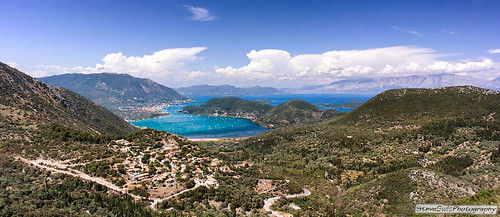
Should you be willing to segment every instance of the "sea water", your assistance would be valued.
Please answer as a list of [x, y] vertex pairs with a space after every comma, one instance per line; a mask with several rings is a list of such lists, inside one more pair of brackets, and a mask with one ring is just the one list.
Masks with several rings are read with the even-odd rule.
[[268, 129], [255, 124], [251, 120], [240, 118], [222, 117], [202, 116], [179, 113], [182, 108], [189, 104], [181, 104], [177, 105], [162, 109], [171, 114], [169, 116], [130, 122], [136, 126], [153, 128], [154, 129], [166, 131], [190, 138], [217, 138], [234, 137], [255, 136], [268, 130]]
[[[197, 102], [186, 104], [180, 104], [162, 109], [171, 114], [169, 116], [130, 122], [136, 126], [145, 127], [166, 131], [190, 138], [217, 138], [236, 137], [255, 136], [270, 129], [254, 124], [251, 120], [240, 118], [201, 116], [188, 114], [178, 113], [184, 106], [191, 105], [200, 105], [213, 98], [222, 96], [191, 95], [186, 96], [196, 100]], [[270, 105], [276, 106], [291, 99], [298, 99], [306, 101], [313, 104], [318, 103], [342, 103], [354, 100], [366, 101], [374, 95], [342, 94], [287, 94], [285, 95], [271, 95], [249, 96], [236, 96], [244, 99], [253, 101], [263, 99], [268, 100]], [[353, 109], [335, 108], [340, 111], [349, 111]], [[320, 106], [318, 106], [323, 109], [327, 109]]]

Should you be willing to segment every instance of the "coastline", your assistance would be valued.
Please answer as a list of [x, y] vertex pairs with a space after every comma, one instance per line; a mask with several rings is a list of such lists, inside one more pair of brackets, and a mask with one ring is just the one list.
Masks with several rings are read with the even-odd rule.
[[232, 137], [214, 138], [186, 138], [190, 141], [197, 142], [216, 141], [239, 141], [239, 140], [248, 138], [251, 136], [246, 136], [244, 137]]

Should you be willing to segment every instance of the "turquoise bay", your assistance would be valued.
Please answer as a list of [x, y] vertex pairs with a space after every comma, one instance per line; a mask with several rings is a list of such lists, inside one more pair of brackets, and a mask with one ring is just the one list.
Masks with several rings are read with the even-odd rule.
[[154, 129], [166, 131], [190, 138], [216, 138], [235, 137], [252, 136], [257, 135], [268, 130], [267, 128], [254, 124], [251, 120], [240, 118], [221, 117], [201, 116], [178, 113], [178, 111], [187, 104], [177, 105], [167, 108], [163, 108], [170, 114], [169, 116], [130, 122], [136, 126], [153, 128]]
[[[187, 96], [198, 101], [194, 103], [175, 105], [162, 109], [171, 114], [169, 116], [130, 122], [138, 127], [146, 127], [173, 133], [189, 138], [218, 138], [237, 137], [254, 136], [270, 130], [261, 126], [254, 124], [251, 120], [239, 118], [221, 117], [201, 116], [178, 113], [185, 105], [197, 105], [202, 104], [212, 98], [221, 96]], [[374, 95], [332, 94], [291, 94], [289, 95], [274, 95], [252, 96], [237, 96], [247, 100], [253, 100], [264, 99], [269, 100], [271, 105], [276, 106], [290, 99], [300, 99], [312, 103], [342, 103], [351, 100], [357, 100], [366, 101]], [[336, 109], [342, 111], [348, 111], [351, 109]]]

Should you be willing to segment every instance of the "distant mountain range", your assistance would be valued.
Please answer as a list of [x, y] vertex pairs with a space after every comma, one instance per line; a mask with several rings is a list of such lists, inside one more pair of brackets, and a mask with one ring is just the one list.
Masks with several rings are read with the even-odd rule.
[[245, 88], [237, 87], [229, 85], [211, 86], [213, 85], [195, 85], [193, 86], [177, 88], [175, 90], [184, 95], [214, 95], [223, 96], [236, 95], [234, 96], [241, 95], [263, 95], [282, 94], [286, 94], [283, 90], [271, 87], [264, 87], [256, 86]]
[[53, 87], [37, 80], [7, 65], [0, 62], [0, 106], [1, 110], [0, 123], [2, 130], [2, 138], [15, 138], [15, 135], [23, 135], [18, 138], [24, 138], [29, 130], [34, 129], [42, 125], [53, 123], [61, 124], [75, 129], [94, 133], [109, 134], [113, 135], [129, 133], [136, 129], [130, 124], [126, 122], [111, 112], [89, 100], [71, 91], [60, 87]]
[[134, 120], [154, 117], [164, 115], [159, 109], [150, 109], [144, 107], [159, 106], [170, 103], [180, 103], [192, 100], [181, 95], [174, 90], [157, 83], [149, 79], [136, 78], [127, 74], [101, 73], [103, 74], [64, 74], [40, 78], [38, 79], [54, 86], [60, 86], [80, 94], [126, 119]]
[[103, 73], [99, 74], [63, 74], [40, 78], [38, 79], [51, 85], [63, 87], [81, 94], [91, 100], [101, 105], [115, 104], [146, 104], [167, 103], [179, 101], [184, 101], [190, 99], [181, 95], [174, 90], [157, 83], [149, 79], [138, 78], [125, 74]]
[[452, 86], [470, 85], [485, 88], [496, 90], [500, 90], [500, 78], [489, 80], [475, 78], [444, 73], [445, 74], [427, 75], [416, 75], [404, 77], [367, 78], [349, 79], [333, 82], [326, 85], [310, 86], [299, 89], [298, 92], [309, 93], [379, 93], [389, 89], [408, 88], [428, 88]]

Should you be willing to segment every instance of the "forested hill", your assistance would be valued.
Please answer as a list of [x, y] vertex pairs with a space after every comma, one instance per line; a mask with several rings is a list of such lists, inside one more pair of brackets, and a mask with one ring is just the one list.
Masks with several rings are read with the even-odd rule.
[[316, 197], [303, 200], [285, 200], [280, 202], [280, 207], [292, 213], [299, 214], [287, 208], [293, 203], [301, 207], [315, 207], [301, 209], [301, 215], [309, 214], [314, 215], [332, 213], [324, 207], [332, 207], [352, 216], [374, 213], [392, 216], [412, 216], [415, 203], [436, 203], [457, 204], [466, 201], [482, 204], [499, 204], [500, 181], [490, 177], [500, 177], [500, 92], [469, 86], [454, 87], [427, 89], [400, 89], [387, 91], [376, 96], [354, 110], [339, 118], [329, 121], [304, 126], [279, 128], [239, 142], [234, 148], [224, 147], [233, 160], [242, 159], [249, 159], [261, 168], [263, 176], [278, 177], [288, 177], [301, 186], [312, 189]]
[[187, 106], [183, 108], [182, 113], [186, 113], [190, 114], [212, 116], [222, 116], [235, 117], [246, 118], [251, 120], [255, 120], [260, 117], [273, 108], [273, 106], [263, 103], [254, 101], [250, 101], [235, 97], [223, 97], [221, 98], [214, 98], [209, 100], [202, 105], [198, 106]]
[[[302, 124], [307, 123], [312, 123], [320, 121], [322, 117], [325, 112], [324, 110], [302, 100], [298, 100], [294, 99], [285, 102], [271, 109], [258, 119], [256, 123], [263, 126], [275, 128], [276, 127], [289, 126]], [[338, 112], [339, 116], [344, 113]]]
[[136, 128], [104, 108], [81, 96], [73, 92], [63, 88], [57, 87], [53, 87], [35, 79], [3, 63], [0, 63], [0, 81], [1, 85], [0, 98], [2, 132], [11, 136], [15, 135], [16, 130], [22, 129], [26, 130], [36, 128], [36, 126], [55, 122], [73, 128], [89, 132], [98, 132], [103, 134], [122, 135], [133, 131]]
[[126, 74], [102, 73], [100, 74], [65, 74], [46, 77], [38, 79], [51, 85], [63, 87], [78, 93], [99, 104], [106, 107], [115, 106], [128, 106], [147, 105], [163, 103], [182, 102], [190, 99], [181, 95], [174, 90], [157, 83], [149, 79], [137, 78]]
[[470, 86], [455, 86], [457, 87], [436, 88], [426, 89], [422, 88], [408, 89], [395, 89], [386, 91], [369, 100], [339, 120], [347, 123], [352, 122], [361, 122], [373, 124], [391, 122], [391, 123], [404, 122], [425, 122], [430, 120], [443, 119], [447, 119], [494, 120], [500, 120], [500, 113], [496, 111], [500, 110], [500, 95], [498, 91], [491, 90]]
[[199, 106], [187, 106], [183, 108], [182, 113], [194, 114], [197, 115], [220, 116], [246, 118], [251, 120], [258, 124], [269, 128], [273, 128], [298, 125], [309, 123], [314, 123], [320, 121], [338, 117], [344, 114], [343, 112], [333, 111], [329, 111], [327, 112], [311, 104], [302, 100], [290, 100], [275, 107], [268, 104], [255, 101], [250, 101], [235, 97], [223, 97], [219, 98], [214, 98]]

